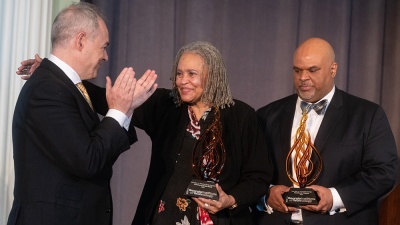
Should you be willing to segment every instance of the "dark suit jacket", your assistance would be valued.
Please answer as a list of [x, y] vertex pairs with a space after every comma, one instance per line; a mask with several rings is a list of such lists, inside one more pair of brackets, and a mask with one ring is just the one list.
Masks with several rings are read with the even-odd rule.
[[[304, 225], [327, 225], [331, 224], [350, 225], [360, 224], [367, 225], [374, 225], [378, 224], [377, 200], [390, 191], [396, 180], [398, 158], [394, 138], [386, 116], [382, 108], [378, 105], [351, 95], [337, 89], [327, 110], [315, 140], [315, 146], [322, 156], [323, 162], [323, 169], [319, 177], [314, 184], [323, 186], [328, 188], [333, 187], [337, 190], [347, 210], [345, 213], [338, 213], [332, 216], [311, 213], [303, 210], [303, 217]], [[288, 186], [292, 185], [285, 172], [285, 160], [290, 148], [291, 131], [297, 97], [297, 95], [293, 95], [274, 102], [258, 110], [258, 114], [267, 139], [268, 148], [272, 153], [275, 163], [275, 172], [272, 184], [282, 184]], [[283, 224], [290, 220], [290, 214], [275, 212], [270, 215], [265, 212], [260, 220], [260, 224], [272, 224], [276, 225]]]
[[8, 225], [20, 224], [51, 225], [63, 224], [68, 225], [107, 225], [112, 223], [112, 202], [109, 182], [112, 174], [112, 165], [121, 153], [130, 148], [130, 144], [137, 140], [135, 131], [132, 126], [129, 133], [113, 119], [107, 117], [100, 121], [96, 113], [92, 111], [80, 92], [66, 75], [54, 64], [45, 58], [32, 77], [27, 81], [22, 89], [15, 108], [13, 123], [13, 137], [15, 176], [14, 203], [8, 221]]

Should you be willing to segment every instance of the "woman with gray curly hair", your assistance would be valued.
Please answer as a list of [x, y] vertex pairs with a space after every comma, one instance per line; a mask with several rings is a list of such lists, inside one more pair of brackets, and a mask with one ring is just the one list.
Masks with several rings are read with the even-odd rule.
[[[176, 56], [172, 71], [172, 90], [159, 89], [142, 106], [135, 110], [132, 120], [135, 126], [144, 130], [149, 134], [152, 140], [152, 153], [149, 172], [137, 210], [132, 224], [175, 224], [241, 224], [245, 225], [254, 224], [249, 208], [267, 191], [272, 173], [272, 168], [266, 148], [265, 140], [258, 126], [257, 117], [253, 108], [238, 100], [233, 100], [229, 87], [226, 69], [219, 51], [208, 42], [194, 42], [182, 47]], [[184, 194], [192, 179], [210, 181], [216, 184], [218, 196], [215, 200], [202, 197], [191, 197]]]

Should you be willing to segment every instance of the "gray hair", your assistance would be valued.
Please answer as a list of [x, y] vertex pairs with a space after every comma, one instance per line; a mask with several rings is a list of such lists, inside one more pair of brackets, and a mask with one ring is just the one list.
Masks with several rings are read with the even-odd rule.
[[201, 97], [201, 101], [205, 103], [209, 103], [216, 107], [221, 107], [222, 109], [226, 106], [228, 107], [234, 105], [234, 102], [229, 87], [226, 69], [220, 53], [214, 46], [207, 42], [196, 41], [188, 44], [182, 47], [178, 52], [176, 56], [172, 71], [171, 77], [173, 88], [171, 93], [174, 99], [175, 104], [181, 105], [182, 101], [178, 92], [176, 84], [176, 80], [177, 70], [178, 64], [181, 57], [184, 53], [193, 53], [198, 55], [202, 57], [208, 69], [208, 74], [206, 82], [204, 89], [204, 92]]
[[56, 17], [53, 23], [51, 31], [51, 38], [52, 48], [60, 46], [64, 46], [74, 35], [80, 32], [85, 32], [89, 38], [93, 39], [98, 34], [98, 30], [99, 26], [98, 20], [101, 19], [105, 22], [105, 17], [97, 7], [91, 4], [84, 2], [80, 2], [71, 5], [68, 7], [63, 9]]

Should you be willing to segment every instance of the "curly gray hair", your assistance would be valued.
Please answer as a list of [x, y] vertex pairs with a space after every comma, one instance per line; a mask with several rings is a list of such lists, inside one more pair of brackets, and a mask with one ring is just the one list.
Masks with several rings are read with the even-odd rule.
[[205, 103], [209, 103], [216, 107], [222, 108], [227, 107], [234, 105], [234, 102], [230, 90], [228, 82], [226, 69], [220, 53], [214, 46], [207, 42], [197, 41], [188, 44], [182, 47], [178, 52], [176, 56], [172, 71], [171, 78], [173, 88], [171, 93], [174, 99], [175, 104], [181, 105], [182, 101], [178, 92], [176, 84], [176, 80], [177, 70], [178, 64], [181, 57], [184, 53], [192, 53], [197, 54], [202, 57], [208, 69], [208, 74], [206, 82], [204, 89], [204, 92], [201, 97], [201, 101]]

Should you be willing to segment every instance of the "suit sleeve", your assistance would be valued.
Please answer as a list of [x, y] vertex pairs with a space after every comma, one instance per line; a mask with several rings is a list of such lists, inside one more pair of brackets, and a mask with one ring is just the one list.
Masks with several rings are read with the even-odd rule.
[[174, 109], [178, 108], [174, 105], [172, 100], [169, 95], [170, 91], [168, 89], [158, 88], [153, 95], [140, 106], [134, 110], [131, 123], [136, 127], [142, 129], [152, 138], [153, 134], [159, 131], [161, 124], [165, 124], [164, 120], [169, 120], [172, 119], [167, 117], [172, 114], [167, 112], [168, 109]]
[[242, 133], [241, 138], [242, 165], [240, 179], [239, 183], [228, 193], [235, 197], [236, 202], [239, 206], [234, 210], [230, 213], [235, 213], [256, 203], [267, 192], [273, 173], [273, 169], [270, 157], [266, 148], [266, 143], [258, 122], [257, 116], [254, 109], [248, 110], [243, 118], [243, 122], [240, 128]]
[[31, 94], [31, 99], [29, 102], [29, 114], [27, 118], [26, 124], [29, 136], [36, 137], [35, 143], [42, 151], [45, 155], [65, 170], [80, 177], [93, 177], [109, 163], [113, 163], [121, 152], [130, 149], [129, 136], [123, 128], [113, 118], [105, 118], [99, 123], [94, 120], [84, 111], [80, 107], [81, 101], [74, 96], [69, 88], [62, 83], [43, 81]]
[[397, 175], [398, 160], [397, 151], [393, 134], [390, 127], [388, 120], [382, 108], [378, 106], [369, 121], [369, 126], [365, 126], [363, 137], [362, 150], [362, 159], [359, 171], [339, 184], [336, 188], [344, 203], [348, 214], [353, 214], [362, 209], [367, 205], [371, 203], [390, 191], [396, 181]]

